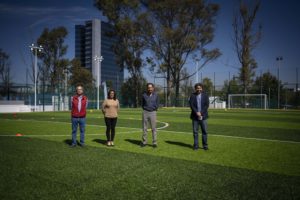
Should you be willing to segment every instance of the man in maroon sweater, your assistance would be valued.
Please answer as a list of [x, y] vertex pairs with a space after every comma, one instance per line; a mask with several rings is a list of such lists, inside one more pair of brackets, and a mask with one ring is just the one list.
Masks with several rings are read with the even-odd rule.
[[83, 147], [84, 147], [85, 143], [84, 142], [85, 133], [86, 115], [86, 110], [88, 103], [88, 99], [87, 97], [83, 95], [83, 87], [82, 85], [78, 85], [76, 88], [76, 95], [72, 97], [71, 102], [71, 107], [72, 111], [71, 112], [72, 132], [72, 143], [71, 147], [76, 147], [77, 141], [76, 142], [77, 130], [79, 124], [80, 132], [80, 146]]

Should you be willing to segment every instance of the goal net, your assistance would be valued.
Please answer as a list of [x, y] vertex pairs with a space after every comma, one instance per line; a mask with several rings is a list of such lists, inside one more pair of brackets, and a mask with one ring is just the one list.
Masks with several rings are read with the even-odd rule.
[[267, 95], [265, 94], [229, 94], [228, 97], [228, 108], [252, 108], [267, 109]]

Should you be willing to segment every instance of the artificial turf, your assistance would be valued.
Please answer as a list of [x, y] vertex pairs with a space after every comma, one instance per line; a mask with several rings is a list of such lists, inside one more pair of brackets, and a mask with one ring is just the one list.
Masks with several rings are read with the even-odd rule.
[[[151, 134], [149, 134], [149, 145], [144, 148], [139, 147], [141, 132], [141, 111], [133, 109], [122, 109], [118, 120], [115, 147], [105, 147], [105, 129], [103, 119], [100, 113], [95, 111], [88, 113], [86, 136], [87, 148], [70, 148], [70, 114], [65, 112], [14, 114], [1, 114], [0, 127], [0, 199], [300, 199], [300, 147], [299, 130], [300, 112], [293, 111], [215, 110], [210, 110], [209, 129], [209, 151], [192, 151], [192, 140], [191, 126], [188, 109], [161, 109], [158, 113], [159, 127], [165, 126], [165, 121], [169, 126], [158, 131], [158, 139], [159, 145], [157, 149], [151, 147]], [[15, 133], [22, 133], [24, 137], [15, 137]]]

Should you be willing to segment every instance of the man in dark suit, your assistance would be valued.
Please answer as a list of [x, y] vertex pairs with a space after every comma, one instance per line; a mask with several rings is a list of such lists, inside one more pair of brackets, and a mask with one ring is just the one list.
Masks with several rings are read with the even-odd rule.
[[199, 125], [200, 125], [202, 132], [202, 142], [203, 148], [204, 150], [208, 150], [207, 137], [207, 123], [208, 115], [209, 99], [208, 95], [204, 92], [203, 91], [203, 84], [199, 83], [196, 83], [194, 87], [195, 91], [190, 97], [189, 101], [191, 110], [191, 114], [190, 117], [192, 120], [193, 129], [194, 143], [194, 150], [197, 150], [199, 147], [198, 141], [198, 137]]

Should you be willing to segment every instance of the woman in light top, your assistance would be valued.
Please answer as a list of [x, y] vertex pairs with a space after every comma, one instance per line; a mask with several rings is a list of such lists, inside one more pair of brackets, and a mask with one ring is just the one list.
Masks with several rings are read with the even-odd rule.
[[102, 105], [102, 111], [104, 115], [106, 125], [106, 129], [107, 145], [110, 146], [114, 146], [115, 129], [117, 121], [118, 114], [119, 108], [120, 108], [118, 99], [116, 98], [116, 94], [114, 90], [109, 90], [108, 93], [108, 98], [105, 100], [104, 101]]

